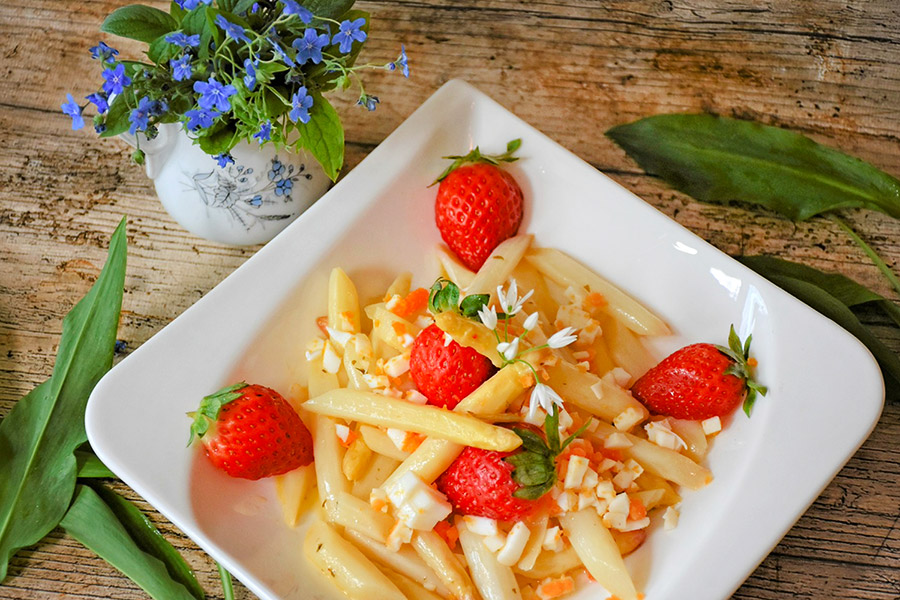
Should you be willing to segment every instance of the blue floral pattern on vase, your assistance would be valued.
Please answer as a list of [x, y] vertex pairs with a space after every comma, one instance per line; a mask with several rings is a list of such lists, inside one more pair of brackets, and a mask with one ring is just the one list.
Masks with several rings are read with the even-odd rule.
[[223, 168], [217, 166], [208, 172], [199, 172], [189, 176], [188, 186], [199, 194], [201, 200], [208, 208], [227, 211], [233, 219], [239, 223], [247, 230], [266, 221], [276, 221], [292, 218], [291, 213], [281, 214], [276, 211], [271, 213], [271, 207], [291, 203], [294, 183], [301, 178], [312, 180], [312, 175], [307, 173], [304, 163], [297, 166], [283, 163], [276, 155], [271, 161], [265, 177], [255, 173], [253, 168], [246, 168], [242, 165], [231, 164]]

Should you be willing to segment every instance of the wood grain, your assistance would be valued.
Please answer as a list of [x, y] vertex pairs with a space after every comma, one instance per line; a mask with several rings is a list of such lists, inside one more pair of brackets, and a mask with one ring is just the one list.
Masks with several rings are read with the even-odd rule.
[[[375, 114], [355, 109], [349, 95], [339, 103], [348, 133], [348, 169], [357, 163], [440, 85], [456, 76], [467, 80], [686, 227], [730, 254], [771, 254], [846, 274], [896, 301], [890, 286], [860, 251], [834, 224], [820, 218], [796, 225], [764, 211], [700, 204], [648, 177], [602, 135], [612, 125], [660, 112], [707, 111], [788, 127], [856, 155], [897, 176], [900, 172], [900, 6], [895, 0], [850, 1], [620, 0], [612, 1], [398, 0], [358, 3], [375, 17], [364, 59], [389, 61], [405, 43], [413, 75], [408, 81], [388, 72], [367, 75], [367, 90], [383, 99]], [[125, 0], [86, 0], [75, 4], [48, 0], [23, 0], [0, 5], [0, 132], [4, 133], [0, 156], [0, 413], [6, 415], [17, 399], [50, 374], [63, 315], [90, 286], [104, 260], [106, 240], [123, 213], [129, 216], [129, 261], [120, 337], [134, 350], [251, 256], [256, 249], [227, 247], [200, 240], [181, 230], [157, 203], [151, 185], [118, 142], [99, 140], [87, 131], [72, 132], [58, 108], [68, 91], [80, 97], [94, 90], [100, 74], [88, 53], [103, 17]], [[830, 598], [897, 600], [900, 596], [900, 404], [893, 399], [870, 438], [733, 598], [743, 599]], [[129, 599], [146, 597], [133, 584], [58, 530], [42, 542], [17, 554], [0, 592], [1, 599], [108, 598]], [[855, 211], [845, 216], [896, 272], [900, 270], [900, 223], [881, 214]], [[186, 557], [212, 598], [221, 598], [214, 563], [125, 486], [117, 488], [139, 503]], [[886, 344], [900, 352], [900, 331], [874, 309], [863, 318]], [[138, 51], [136, 46], [122, 44], [123, 53]], [[253, 597], [240, 587], [238, 598]]]

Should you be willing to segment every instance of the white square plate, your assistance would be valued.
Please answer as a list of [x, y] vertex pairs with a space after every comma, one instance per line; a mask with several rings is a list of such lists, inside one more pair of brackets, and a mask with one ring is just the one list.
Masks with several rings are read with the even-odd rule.
[[[338, 597], [333, 591], [314, 585], [301, 552], [302, 531], [285, 528], [271, 482], [234, 480], [214, 470], [196, 448], [187, 448], [188, 411], [196, 409], [201, 397], [240, 378], [289, 393], [291, 384], [303, 380], [303, 348], [315, 331], [314, 317], [323, 314], [329, 269], [341, 265], [359, 285], [362, 299], [376, 298], [398, 271], [413, 271], [418, 285], [430, 286], [436, 271], [430, 255], [440, 238], [433, 221], [434, 188], [426, 188], [446, 164], [441, 156], [463, 153], [476, 144], [486, 151], [502, 151], [509, 140], [522, 137], [521, 160], [510, 167], [526, 193], [526, 216], [521, 231], [533, 233], [537, 244], [563, 249], [636, 297], [670, 324], [675, 334], [655, 344], [658, 357], [695, 340], [723, 343], [732, 322], [743, 338], [752, 331], [759, 379], [771, 391], [758, 401], [751, 420], [738, 413], [713, 445], [708, 462], [716, 480], [702, 491], [685, 493], [680, 524], [673, 532], [657, 531], [627, 562], [647, 600], [726, 599], [756, 567], [868, 436], [882, 411], [884, 393], [880, 371], [867, 350], [842, 329], [698, 238], [467, 84], [455, 81], [446, 84], [319, 202], [190, 309], [114, 368], [96, 387], [88, 405], [86, 423], [90, 442], [103, 461], [136, 491], [263, 599]], [[597, 587], [587, 587], [578, 598], [605, 598]]]

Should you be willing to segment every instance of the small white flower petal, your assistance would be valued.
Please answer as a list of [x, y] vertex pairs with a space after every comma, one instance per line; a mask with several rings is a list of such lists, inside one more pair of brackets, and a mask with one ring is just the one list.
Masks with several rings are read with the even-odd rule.
[[530, 331], [534, 329], [538, 323], [539, 315], [536, 311], [526, 318], [525, 323], [524, 321], [523, 327], [526, 331]]
[[553, 389], [545, 384], [537, 383], [532, 394], [532, 399], [536, 396], [541, 407], [549, 414], [552, 412], [552, 408], [554, 404], [558, 405], [559, 407], [563, 407], [563, 400]]
[[489, 307], [483, 306], [478, 313], [479, 318], [484, 325], [490, 329], [496, 329], [498, 320], [497, 313], [493, 306]]
[[519, 350], [519, 338], [514, 338], [511, 343], [510, 341], [506, 348], [501, 352], [506, 360], [510, 361], [514, 360]]
[[547, 386], [539, 383], [532, 389], [532, 392], [530, 396], [529, 407], [527, 418], [531, 422], [536, 415], [538, 407], [543, 406], [542, 398], [543, 388]]
[[568, 327], [556, 332], [548, 339], [547, 344], [550, 348], [558, 349], [566, 346], [577, 340], [577, 336], [573, 334], [576, 330], [572, 327]]

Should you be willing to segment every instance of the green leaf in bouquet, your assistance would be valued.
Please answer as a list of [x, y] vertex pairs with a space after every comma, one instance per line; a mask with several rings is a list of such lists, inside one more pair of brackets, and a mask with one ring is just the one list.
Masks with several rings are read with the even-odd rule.
[[170, 2], [169, 12], [172, 17], [180, 24], [183, 20], [186, 15], [189, 12], [180, 6], [179, 6], [177, 2]]
[[236, 133], [234, 128], [230, 123], [220, 120], [207, 129], [204, 135], [198, 138], [201, 149], [208, 154], [215, 155], [229, 151], [236, 144]]
[[130, 501], [111, 490], [102, 486], [91, 487], [100, 497], [114, 514], [136, 544], [142, 551], [156, 558], [164, 564], [169, 575], [176, 581], [182, 584], [197, 600], [201, 600], [206, 596], [192, 570], [181, 555], [165, 538], [141, 510]]
[[246, 14], [258, 0], [238, 0], [230, 11], [234, 14], [239, 15]]
[[316, 16], [329, 19], [338, 19], [348, 13], [354, 4], [356, 0], [307, 0], [303, 5], [308, 9]]
[[77, 466], [77, 478], [116, 478], [116, 476], [90, 449], [80, 449], [75, 451], [75, 455]]
[[868, 208], [900, 219], [900, 181], [866, 162], [823, 145], [795, 132], [751, 122], [704, 114], [669, 114], [654, 116], [611, 128], [605, 134], [618, 144], [648, 173], [659, 176], [675, 188], [703, 201], [717, 203], [737, 201], [760, 205], [793, 220], [801, 221], [824, 212], [847, 208]]
[[104, 32], [119, 36], [144, 42], [149, 44], [157, 38], [178, 28], [179, 24], [177, 20], [169, 14], [156, 8], [142, 5], [130, 5], [117, 9], [106, 18], [100, 28]]
[[154, 63], [158, 65], [163, 65], [176, 56], [179, 52], [179, 48], [165, 40], [168, 34], [164, 34], [150, 43], [147, 53], [148, 58]]
[[154, 600], [195, 600], [195, 596], [181, 583], [172, 578], [162, 561], [141, 549], [120, 521], [116, 514], [93, 489], [85, 485], [79, 485], [71, 506], [59, 524], [70, 535], [131, 579]]
[[236, 4], [236, 0], [218, 0], [218, 6], [222, 11], [226, 11], [230, 13], [233, 12]]
[[311, 153], [314, 158], [321, 164], [325, 173], [332, 181], [336, 180], [342, 166], [344, 158], [344, 131], [338, 114], [325, 97], [320, 94], [314, 94], [314, 103], [309, 112], [311, 120], [307, 123], [297, 123], [297, 129], [300, 134], [300, 144]]
[[110, 105], [105, 119], [106, 129], [99, 135], [103, 138], [117, 136], [129, 129], [129, 116], [132, 110], [131, 106], [135, 105], [131, 90], [125, 90], [125, 92], [116, 96]]
[[210, 43], [212, 39], [212, 29], [214, 25], [207, 17], [205, 5], [202, 4], [186, 14], [181, 24], [184, 32], [188, 35], [200, 35], [200, 44], [198, 50], [198, 57], [202, 60], [209, 59]]
[[126, 256], [125, 220], [123, 219], [111, 239], [107, 261], [91, 290], [65, 317], [55, 365], [51, 377], [18, 402], [0, 424], [0, 582], [5, 578], [10, 557], [20, 548], [36, 543], [55, 527], [66, 512], [74, 492], [77, 465], [74, 451], [85, 442], [84, 411], [89, 394], [102, 375], [111, 367], [123, 292]]

